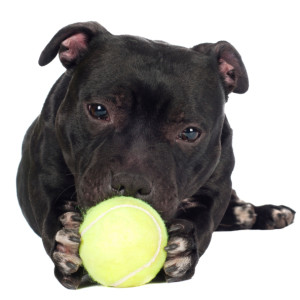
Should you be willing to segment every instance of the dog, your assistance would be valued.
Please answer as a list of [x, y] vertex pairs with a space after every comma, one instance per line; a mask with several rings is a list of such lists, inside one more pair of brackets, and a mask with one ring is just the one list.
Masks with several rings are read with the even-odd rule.
[[193, 276], [197, 262], [209, 245], [213, 232], [246, 229], [271, 229], [282, 228], [294, 222], [295, 211], [288, 207], [271, 205], [257, 206], [240, 200], [232, 186], [231, 175], [234, 165], [234, 156], [232, 148], [232, 130], [224, 112], [224, 107], [230, 93], [244, 94], [248, 89], [248, 76], [240, 55], [234, 47], [226, 41], [200, 44], [191, 49], [129, 35], [113, 35], [96, 22], [74, 23], [61, 29], [52, 39], [41, 53], [39, 64], [43, 66], [51, 62], [57, 54], [66, 71], [54, 84], [45, 102], [41, 113], [26, 132], [22, 148], [22, 156], [17, 175], [17, 192], [20, 206], [27, 221], [32, 228], [42, 239], [46, 251], [55, 264], [55, 275], [62, 285], [71, 289], [93, 284], [83, 267], [78, 252], [80, 241], [78, 229], [82, 220], [82, 213], [103, 200], [120, 195], [136, 197], [145, 201], [158, 211], [166, 223], [169, 237], [166, 263], [157, 278], [170, 282], [186, 280]]

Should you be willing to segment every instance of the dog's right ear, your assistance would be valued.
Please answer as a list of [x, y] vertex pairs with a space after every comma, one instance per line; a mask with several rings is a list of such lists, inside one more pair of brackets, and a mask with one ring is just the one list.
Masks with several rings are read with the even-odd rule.
[[51, 40], [47, 45], [41, 54], [39, 60], [39, 64], [42, 66], [46, 65], [52, 61], [58, 53], [61, 62], [66, 68], [70, 68], [78, 64], [85, 54], [88, 52], [89, 44], [94, 37], [98, 35], [111, 35], [106, 29], [96, 22], [85, 22], [83, 23], [77, 23], [69, 25], [61, 29]]

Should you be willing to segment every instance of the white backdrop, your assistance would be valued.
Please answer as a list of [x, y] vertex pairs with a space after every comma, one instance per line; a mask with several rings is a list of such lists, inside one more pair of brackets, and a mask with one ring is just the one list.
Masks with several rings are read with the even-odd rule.
[[233, 176], [234, 186], [244, 200], [260, 205], [270, 203], [287, 205], [299, 211], [299, 149], [299, 69], [299, 32], [300, 26], [298, 1], [230, 1], [188, 1], [155, 1], [106, 0], [64, 1], [3, 1], [0, 8], [1, 36], [1, 156], [1, 187], [2, 191], [1, 212], [1, 294], [12, 300], [14, 296], [29, 299], [115, 299], [120, 297], [124, 299], [246, 299], [300, 299], [299, 275], [299, 219], [291, 226], [283, 230], [269, 231], [249, 231], [214, 234], [211, 244], [199, 263], [194, 278], [186, 282], [170, 284], [150, 284], [139, 288], [119, 289], [96, 287], [74, 291], [63, 288], [54, 277], [52, 263], [44, 251], [41, 241], [28, 226], [18, 206], [15, 189], [15, 177], [20, 155], [22, 139], [26, 129], [39, 113], [48, 92], [54, 82], [64, 70], [57, 59], [44, 68], [38, 66], [37, 61], [44, 46], [60, 28], [74, 22], [96, 20], [114, 34], [132, 34], [189, 47], [202, 42], [215, 42], [219, 40], [227, 40], [235, 46], [242, 56], [250, 78], [250, 89], [245, 95], [232, 95], [227, 105], [227, 114], [234, 131], [234, 147], [236, 158], [236, 166]]

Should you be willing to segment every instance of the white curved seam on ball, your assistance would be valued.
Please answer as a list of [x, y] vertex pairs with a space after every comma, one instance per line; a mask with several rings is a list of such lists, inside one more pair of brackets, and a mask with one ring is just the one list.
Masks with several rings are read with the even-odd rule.
[[156, 219], [146, 210], [138, 206], [127, 204], [122, 204], [124, 205], [119, 205], [110, 209], [99, 216], [92, 222], [81, 232], [81, 236], [82, 236], [103, 217], [110, 212], [116, 209], [124, 207], [129, 207], [138, 209], [142, 211], [148, 215], [153, 221], [158, 230], [159, 236], [159, 240], [157, 249], [155, 253], [149, 262], [148, 262], [136, 270], [127, 275], [111, 285], [112, 287], [116, 287], [120, 285], [143, 270], [144, 269], [150, 266], [156, 259], [160, 251], [162, 240], [162, 234], [161, 229]]

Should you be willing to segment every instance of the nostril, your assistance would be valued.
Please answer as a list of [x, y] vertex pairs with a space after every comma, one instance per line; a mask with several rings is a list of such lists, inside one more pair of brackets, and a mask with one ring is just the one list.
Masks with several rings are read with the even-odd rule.
[[126, 188], [122, 185], [116, 185], [112, 184], [112, 186], [111, 186], [113, 191], [117, 193], [117, 194], [124, 195], [125, 189]]
[[114, 175], [112, 179], [111, 187], [113, 192], [119, 195], [130, 196], [140, 198], [142, 198], [150, 194], [152, 189], [152, 184], [147, 180], [141, 176], [136, 174], [121, 173], [117, 173], [119, 174]]
[[142, 189], [141, 189], [137, 191], [137, 195], [143, 195], [144, 193]]
[[149, 185], [149, 188], [145, 187], [146, 188], [142, 188], [137, 191], [137, 195], [143, 195], [141, 196], [148, 195], [151, 193], [151, 188]]

